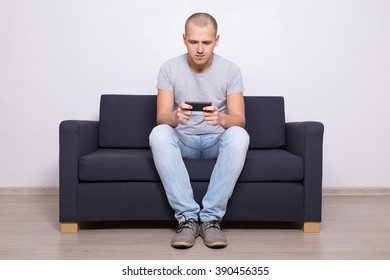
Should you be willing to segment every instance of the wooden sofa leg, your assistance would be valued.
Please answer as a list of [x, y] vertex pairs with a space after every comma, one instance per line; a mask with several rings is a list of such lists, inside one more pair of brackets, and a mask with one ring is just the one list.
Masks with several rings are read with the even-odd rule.
[[77, 223], [61, 223], [60, 226], [61, 233], [77, 233], [79, 230], [79, 224]]
[[320, 231], [320, 223], [318, 222], [305, 222], [303, 225], [303, 229], [304, 233], [319, 233]]

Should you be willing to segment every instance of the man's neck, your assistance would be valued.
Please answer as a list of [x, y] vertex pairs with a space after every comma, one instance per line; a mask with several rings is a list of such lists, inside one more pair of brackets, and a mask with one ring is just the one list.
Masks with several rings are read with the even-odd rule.
[[214, 58], [214, 53], [210, 60], [206, 64], [202, 65], [200, 65], [192, 64], [188, 58], [188, 54], [187, 56], [187, 60], [190, 68], [192, 72], [197, 73], [195, 74], [200, 74], [205, 73], [211, 68]]

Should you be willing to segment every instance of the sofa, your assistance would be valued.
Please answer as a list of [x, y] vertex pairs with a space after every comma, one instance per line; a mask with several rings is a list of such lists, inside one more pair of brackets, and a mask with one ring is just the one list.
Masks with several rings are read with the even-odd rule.
[[[149, 144], [149, 135], [156, 123], [156, 95], [102, 94], [100, 100], [99, 120], [66, 120], [61, 122], [59, 132], [59, 150], [60, 228], [62, 233], [79, 232], [80, 223], [98, 221], [174, 221], [174, 214], [169, 204], [158, 174], [155, 168]], [[257, 221], [298, 222], [302, 227], [304, 232], [320, 232], [322, 200], [323, 123], [315, 121], [291, 122], [286, 123], [285, 118], [284, 98], [279, 96], [245, 96], [246, 122], [246, 129], [250, 137], [250, 143], [245, 164], [227, 208], [223, 221]], [[185, 159], [184, 161], [189, 173], [195, 198], [199, 204], [206, 191], [209, 179], [215, 163], [215, 159]]]

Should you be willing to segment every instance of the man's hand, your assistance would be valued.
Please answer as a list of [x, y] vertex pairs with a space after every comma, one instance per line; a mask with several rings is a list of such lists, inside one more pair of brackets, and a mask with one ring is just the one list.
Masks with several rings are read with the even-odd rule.
[[215, 106], [207, 106], [209, 107], [204, 107], [204, 115], [206, 123], [213, 126], [219, 125], [223, 126], [224, 120], [224, 114], [220, 113], [217, 107]]
[[192, 106], [184, 103], [181, 103], [178, 108], [175, 112], [175, 117], [179, 123], [184, 123], [188, 122], [191, 116], [192, 110], [191, 112]]
[[219, 125], [226, 129], [230, 127], [235, 126], [245, 127], [245, 105], [243, 95], [241, 92], [236, 94], [231, 94], [227, 96], [227, 108], [229, 113], [226, 114], [219, 112], [218, 108], [214, 106], [209, 106], [204, 108], [205, 112], [204, 113], [205, 120], [207, 124], [215, 126], [215, 125]]

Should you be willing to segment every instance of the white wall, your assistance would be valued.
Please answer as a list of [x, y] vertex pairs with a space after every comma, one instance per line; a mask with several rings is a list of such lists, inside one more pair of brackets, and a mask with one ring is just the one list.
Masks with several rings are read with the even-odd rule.
[[389, 106], [390, 80], [390, 0], [308, 0], [196, 1], [62, 0], [0, 0], [0, 186], [58, 186], [58, 125], [63, 119], [97, 119], [100, 93], [108, 92], [154, 94], [158, 68], [165, 60], [185, 52], [181, 37], [184, 21], [192, 12], [205, 11], [214, 15], [220, 24], [221, 43], [216, 52], [234, 61], [242, 68], [247, 95], [285, 95], [287, 121], [318, 120], [325, 124], [324, 152], [324, 186], [390, 186], [389, 160], [390, 156]]

